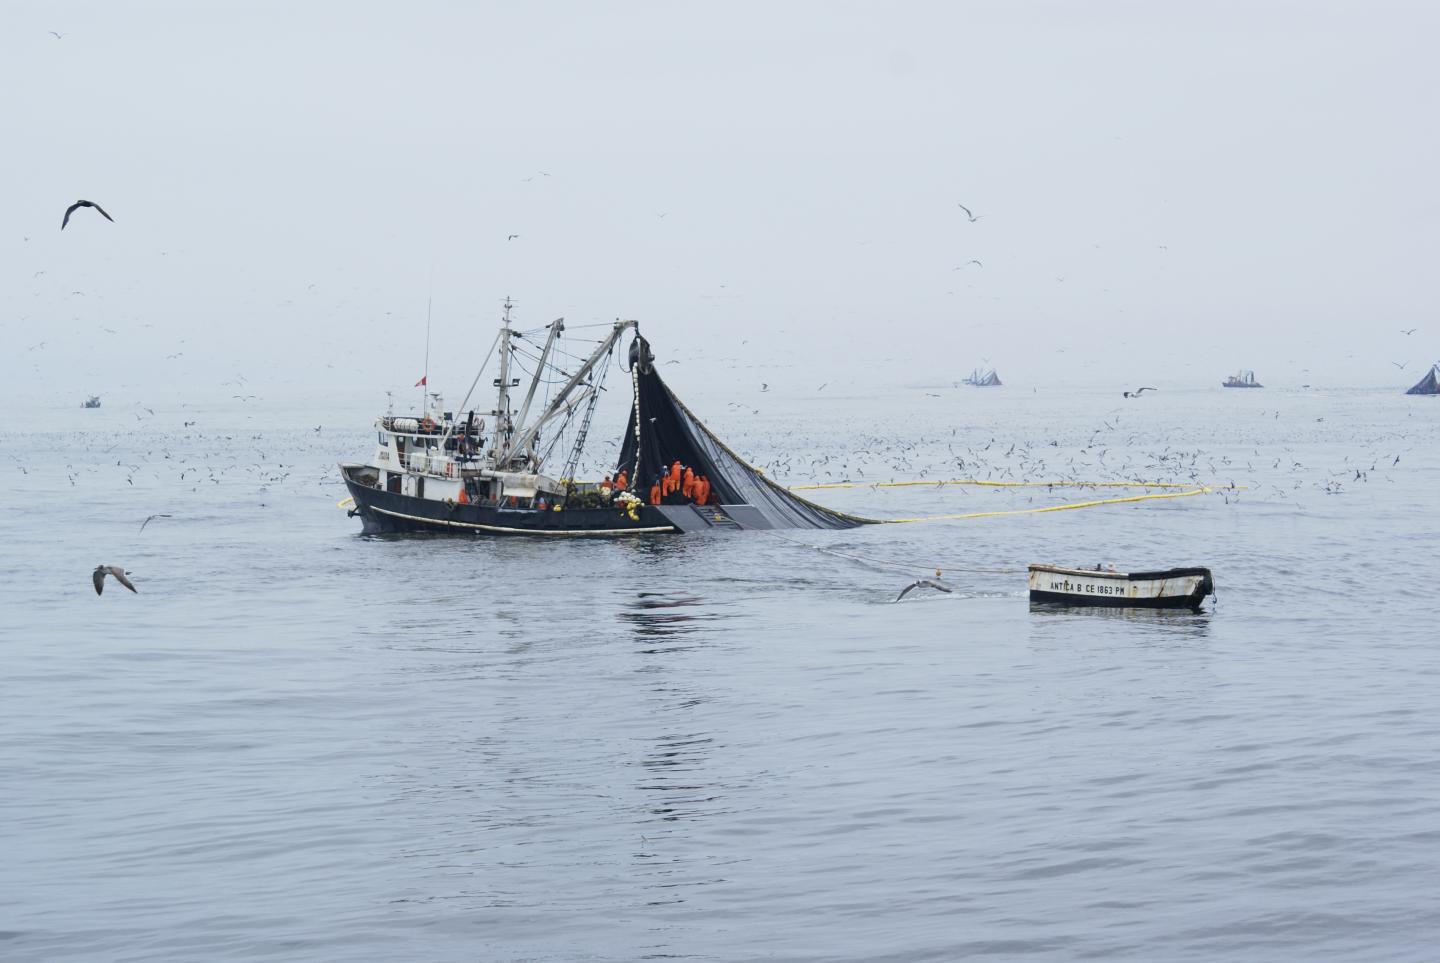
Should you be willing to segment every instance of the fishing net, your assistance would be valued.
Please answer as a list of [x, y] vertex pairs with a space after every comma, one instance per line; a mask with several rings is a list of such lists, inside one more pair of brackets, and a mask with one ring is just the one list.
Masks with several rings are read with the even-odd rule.
[[713, 501], [722, 505], [746, 505], [759, 512], [772, 527], [836, 529], [847, 528], [875, 521], [841, 513], [807, 501], [769, 480], [717, 438], [674, 394], [655, 371], [646, 341], [638, 336], [630, 351], [630, 371], [634, 387], [634, 400], [616, 470], [626, 471], [630, 489], [643, 497], [675, 460], [709, 478]]

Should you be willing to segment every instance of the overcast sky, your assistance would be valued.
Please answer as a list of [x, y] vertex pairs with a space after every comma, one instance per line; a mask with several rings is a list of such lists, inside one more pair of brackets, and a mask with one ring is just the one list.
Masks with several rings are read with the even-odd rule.
[[[1240, 365], [1275, 383], [1410, 384], [1440, 351], [1432, 266], [1440, 246], [1437, 6], [1430, 3], [684, 3], [6, 2], [0, 17], [0, 339], [0, 375], [11, 403], [73, 405], [83, 391], [168, 397], [228, 396], [219, 383], [240, 372], [278, 392], [331, 391], [362, 398], [413, 382], [423, 364], [425, 300], [434, 291], [433, 379], [463, 393], [508, 293], [524, 324], [639, 318], [683, 396], [687, 377], [712, 392], [739, 363], [776, 362], [795, 383], [862, 377], [871, 383], [957, 378], [988, 357], [1009, 383], [1212, 385]], [[82, 196], [106, 206], [116, 223], [82, 210], [59, 232], [66, 204]]]

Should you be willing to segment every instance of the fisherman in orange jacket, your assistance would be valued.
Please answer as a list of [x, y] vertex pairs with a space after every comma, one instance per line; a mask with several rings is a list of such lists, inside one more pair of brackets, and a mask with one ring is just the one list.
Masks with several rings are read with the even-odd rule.
[[652, 506], [658, 506], [661, 502], [662, 495], [659, 480], [650, 487], [649, 499]]
[[614, 487], [616, 491], [623, 491], [628, 490], [628, 479], [627, 474], [622, 468], [615, 477]]
[[696, 504], [702, 506], [708, 503], [710, 488], [710, 484], [706, 475], [699, 475], [694, 486]]
[[692, 469], [687, 467], [684, 471], [681, 489], [683, 496], [688, 501], [694, 500], [694, 486], [696, 477]]

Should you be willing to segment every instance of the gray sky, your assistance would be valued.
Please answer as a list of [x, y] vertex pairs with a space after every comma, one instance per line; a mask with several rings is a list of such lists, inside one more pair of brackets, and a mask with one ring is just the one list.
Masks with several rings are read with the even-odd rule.
[[[987, 356], [1014, 386], [1065, 382], [1206, 386], [1243, 364], [1273, 383], [1410, 384], [1440, 351], [1430, 267], [1440, 239], [1435, 101], [1440, 8], [1424, 3], [955, 3], [613, 4], [9, 2], [0, 35], [4, 151], [0, 153], [0, 376], [12, 403], [72, 405], [87, 390], [160, 399], [230, 395], [219, 383], [237, 372], [279, 394], [333, 391], [362, 399], [414, 381], [422, 364], [426, 291], [434, 287], [432, 380], [460, 393], [492, 336], [499, 299], [512, 294], [526, 323], [640, 318], [680, 391], [718, 391], [736, 363], [777, 362], [796, 384], [861, 377], [870, 383], [956, 379]], [[83, 210], [60, 232], [63, 208], [80, 196], [104, 204], [117, 223]]]

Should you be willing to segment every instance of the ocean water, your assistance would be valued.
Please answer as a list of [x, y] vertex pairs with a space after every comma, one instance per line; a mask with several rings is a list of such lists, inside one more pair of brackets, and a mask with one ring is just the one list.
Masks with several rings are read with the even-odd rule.
[[[0, 706], [0, 952], [4, 960], [1197, 960], [1430, 960], [1440, 939], [1440, 724], [1434, 719], [1440, 663], [1435, 604], [1440, 402], [1379, 391], [1169, 391], [1128, 403], [1115, 392], [922, 387], [874, 396], [831, 388], [821, 396], [771, 397], [753, 409], [687, 398], [726, 440], [787, 483], [955, 478], [1204, 482], [1210, 494], [1073, 510], [821, 531], [591, 541], [359, 536], [333, 465], [369, 452], [371, 410], [292, 413], [281, 407], [37, 412], [5, 431]], [[1219, 598], [1198, 615], [1031, 610], [1023, 570], [1032, 561], [1141, 568], [1201, 563], [1214, 569]], [[1125, 489], [930, 486], [820, 490], [815, 500], [881, 518], [1012, 511], [1132, 494]], [[141, 594], [89, 585], [98, 563], [129, 568]], [[894, 597], [905, 583], [939, 569], [956, 591]]]

